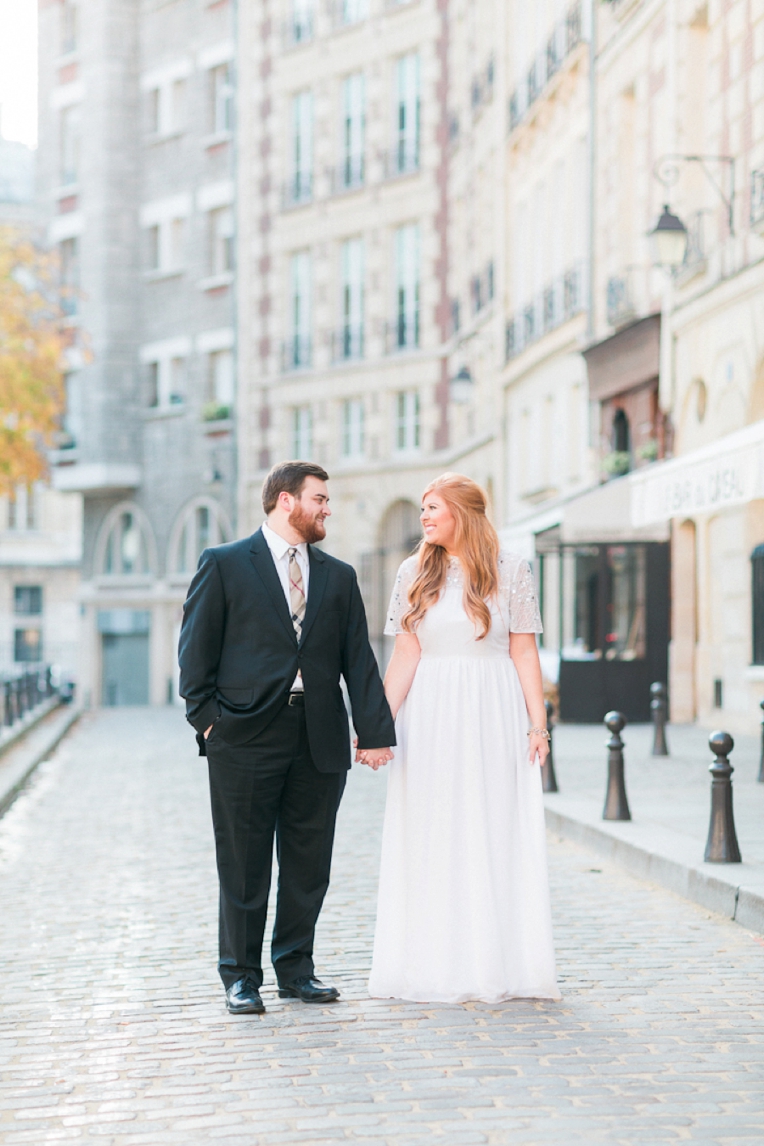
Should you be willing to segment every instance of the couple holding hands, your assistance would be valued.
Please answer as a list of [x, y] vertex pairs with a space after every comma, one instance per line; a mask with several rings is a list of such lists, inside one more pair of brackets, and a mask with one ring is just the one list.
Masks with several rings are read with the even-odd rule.
[[279, 878], [271, 953], [280, 996], [331, 1004], [340, 992], [315, 977], [313, 934], [329, 881], [335, 822], [350, 763], [349, 727], [339, 679], [346, 683], [357, 740], [356, 759], [375, 769], [389, 766], [370, 995], [374, 997], [454, 1003], [477, 999], [492, 1002], [519, 997], [559, 999], [552, 941], [540, 768], [549, 747], [535, 634], [542, 629], [528, 562], [503, 551], [487, 515], [484, 491], [467, 477], [447, 473], [427, 486], [422, 501], [423, 542], [399, 568], [384, 632], [396, 638], [383, 686], [369, 641], [363, 604], [353, 568], [315, 547], [326, 535], [325, 519], [330, 516], [327, 473], [316, 464], [294, 461], [274, 466], [263, 486], [264, 525], [252, 537], [204, 550], [185, 603], [179, 650], [182, 692], [202, 755], [207, 755], [220, 893], [219, 968], [230, 1013], [262, 1013], [262, 954], [275, 836]]

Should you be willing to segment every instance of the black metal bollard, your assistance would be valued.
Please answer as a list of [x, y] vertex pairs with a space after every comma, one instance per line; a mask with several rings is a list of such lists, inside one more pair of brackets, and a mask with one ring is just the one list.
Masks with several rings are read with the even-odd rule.
[[602, 819], [627, 821], [631, 819], [625, 788], [623, 742], [619, 734], [625, 726], [626, 720], [620, 712], [612, 711], [606, 714], [604, 723], [611, 733], [611, 738], [605, 743], [609, 751], [608, 762], [608, 783]]
[[757, 778], [759, 783], [764, 783], [764, 699], [760, 703], [760, 707], [762, 711], [761, 728], [762, 726], [762, 741], [759, 772]]
[[667, 703], [667, 692], [666, 685], [660, 682], [655, 682], [650, 686], [651, 700], [650, 706], [654, 729], [654, 734], [652, 752], [652, 756], [669, 756], [669, 751], [666, 739]]
[[716, 757], [709, 769], [712, 775], [711, 806], [711, 813], [708, 837], [704, 856], [705, 862], [732, 863], [741, 863], [741, 855], [736, 835], [733, 812], [731, 775], [734, 770], [727, 758], [734, 746], [733, 738], [725, 731], [714, 731], [709, 738], [709, 747]]
[[542, 786], [543, 792], [548, 793], [558, 792], [558, 786], [555, 773], [553, 757], [552, 731], [554, 707], [550, 701], [546, 701], [545, 705], [547, 716], [547, 727], [550, 734], [548, 742], [549, 752], [545, 761], [542, 767]]

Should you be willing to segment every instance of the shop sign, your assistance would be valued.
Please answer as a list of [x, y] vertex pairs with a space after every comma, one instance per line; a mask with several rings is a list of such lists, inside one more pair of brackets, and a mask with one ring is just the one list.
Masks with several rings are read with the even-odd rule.
[[764, 423], [720, 441], [714, 446], [665, 463], [658, 463], [643, 473], [632, 475], [631, 503], [632, 525], [637, 527], [679, 516], [691, 516], [743, 504], [758, 498], [764, 498]]

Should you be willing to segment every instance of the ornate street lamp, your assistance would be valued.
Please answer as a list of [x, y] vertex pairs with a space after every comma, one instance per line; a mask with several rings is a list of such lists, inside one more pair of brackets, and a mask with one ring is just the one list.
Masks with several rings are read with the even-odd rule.
[[674, 270], [681, 266], [684, 260], [687, 248], [688, 238], [687, 229], [679, 217], [671, 212], [667, 203], [656, 226], [648, 235], [650, 243], [653, 262], [670, 270]]
[[457, 373], [450, 381], [450, 400], [456, 404], [467, 404], [471, 399], [474, 392], [474, 382], [469, 367], [464, 364]]

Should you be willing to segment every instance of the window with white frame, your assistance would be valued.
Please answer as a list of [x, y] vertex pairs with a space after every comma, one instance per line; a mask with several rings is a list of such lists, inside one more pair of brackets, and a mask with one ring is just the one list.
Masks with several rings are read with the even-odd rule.
[[182, 58], [142, 74], [140, 84], [145, 100], [146, 129], [149, 134], [160, 138], [180, 133], [187, 125], [187, 83], [191, 70], [191, 61], [187, 58]]
[[35, 484], [30, 485], [20, 484], [11, 489], [8, 499], [8, 513], [7, 524], [9, 530], [20, 531], [35, 530], [39, 525], [39, 487]]
[[395, 398], [395, 449], [399, 452], [408, 452], [418, 450], [420, 446], [421, 433], [420, 420], [420, 401], [418, 391], [411, 390], [398, 392]]
[[365, 413], [363, 399], [359, 398], [346, 400], [342, 404], [341, 447], [342, 458], [346, 460], [363, 458], [365, 447]]
[[69, 186], [77, 183], [79, 177], [80, 161], [80, 142], [81, 110], [80, 105], [75, 103], [62, 108], [60, 112], [59, 130], [60, 154], [60, 182], [62, 186]]
[[361, 185], [364, 180], [365, 95], [365, 82], [363, 73], [359, 72], [347, 77], [343, 82], [342, 89], [342, 160], [340, 172], [340, 185], [347, 188]]
[[147, 406], [154, 409], [165, 410], [181, 406], [185, 403], [186, 391], [187, 360], [190, 347], [189, 341], [183, 337], [145, 346], [141, 350], [140, 358], [145, 370], [146, 378]]
[[234, 400], [234, 365], [233, 354], [230, 349], [222, 349], [210, 352], [209, 357], [209, 373], [208, 371], [210, 400], [216, 403], [219, 410], [226, 410], [230, 416]]
[[229, 206], [221, 206], [209, 212], [210, 272], [214, 276], [225, 274], [232, 271], [234, 266], [234, 221], [233, 208]]
[[364, 344], [364, 247], [362, 238], [354, 238], [343, 242], [341, 248], [342, 306], [342, 322], [340, 336], [339, 357], [346, 359], [363, 356]]
[[313, 448], [312, 435], [312, 411], [309, 405], [304, 405], [292, 409], [291, 439], [292, 455], [293, 460], [310, 460]]
[[225, 61], [210, 69], [209, 74], [210, 94], [211, 130], [213, 134], [223, 134], [232, 131], [233, 127], [234, 95], [233, 70], [231, 61]]
[[415, 224], [409, 224], [396, 229], [394, 246], [395, 268], [395, 319], [394, 342], [395, 347], [400, 349], [418, 347], [420, 338], [420, 246], [419, 227]]
[[312, 38], [313, 32], [314, 8], [314, 0], [293, 0], [292, 9], [291, 27], [290, 29], [292, 42], [296, 44], [304, 42]]
[[142, 575], [150, 571], [146, 537], [140, 523], [133, 512], [127, 510], [118, 514], [111, 525], [104, 548], [102, 572], [107, 575], [118, 576]]
[[144, 205], [141, 211], [141, 223], [145, 232], [145, 256], [147, 270], [155, 274], [176, 274], [183, 271], [186, 257], [187, 221], [190, 210], [190, 195], [182, 195]]
[[366, 18], [368, 14], [368, 0], [339, 0], [338, 12], [339, 14], [339, 22], [343, 24], [350, 24], [355, 23]]
[[311, 287], [312, 261], [310, 252], [303, 251], [294, 254], [291, 259], [290, 268], [290, 316], [291, 328], [288, 346], [287, 365], [292, 368], [310, 366], [311, 358]]
[[396, 115], [394, 167], [399, 174], [417, 169], [419, 165], [420, 133], [420, 58], [418, 53], [411, 53], [398, 59], [396, 67]]

